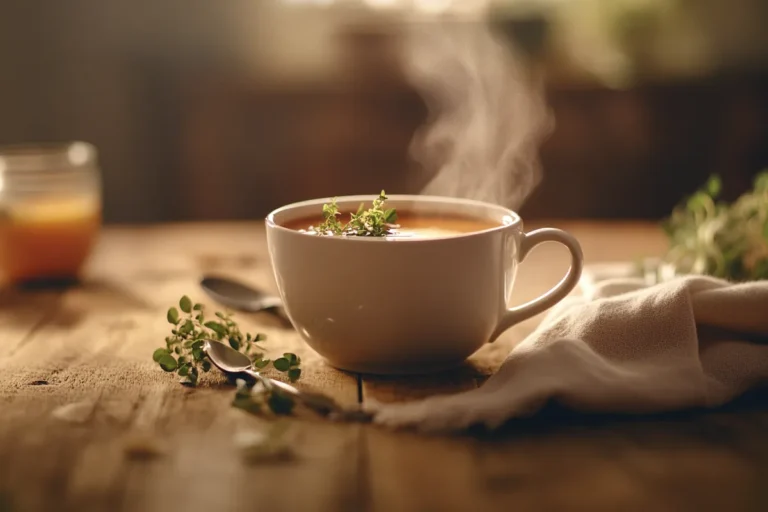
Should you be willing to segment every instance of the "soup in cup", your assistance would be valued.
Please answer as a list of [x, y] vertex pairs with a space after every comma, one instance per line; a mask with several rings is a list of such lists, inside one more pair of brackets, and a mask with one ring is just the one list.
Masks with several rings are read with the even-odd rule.
[[[266, 219], [269, 252], [278, 288], [288, 317], [306, 342], [332, 365], [347, 371], [378, 374], [406, 374], [432, 372], [456, 366], [486, 343], [494, 341], [506, 329], [553, 306], [576, 286], [582, 271], [582, 251], [576, 239], [565, 232], [551, 227], [524, 233], [522, 220], [515, 212], [501, 206], [470, 200], [433, 196], [390, 195], [385, 206], [397, 210], [397, 228], [388, 236], [322, 235], [309, 228], [323, 222], [322, 207], [332, 201], [328, 198], [294, 203], [275, 210]], [[571, 264], [565, 276], [553, 289], [524, 305], [508, 306], [519, 264], [536, 244], [550, 241], [562, 243], [570, 250]], [[371, 196], [350, 196], [335, 198], [342, 222], [363, 203], [370, 207]]]

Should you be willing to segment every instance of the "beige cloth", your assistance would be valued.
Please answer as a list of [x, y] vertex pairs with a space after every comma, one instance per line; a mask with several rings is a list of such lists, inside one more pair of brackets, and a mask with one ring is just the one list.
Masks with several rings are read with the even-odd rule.
[[551, 399], [573, 410], [589, 412], [649, 413], [692, 407], [709, 407], [721, 405], [759, 384], [768, 383], [768, 281], [734, 284], [707, 277], [685, 277], [650, 287], [636, 279], [617, 279], [605, 281], [588, 290], [584, 296], [568, 298], [553, 309], [537, 330], [514, 348], [497, 373], [478, 389], [451, 396], [435, 397], [416, 402], [386, 405], [374, 404], [375, 423], [399, 427], [415, 427], [421, 430], [461, 430], [477, 423], [495, 428], [510, 418], [533, 414]]

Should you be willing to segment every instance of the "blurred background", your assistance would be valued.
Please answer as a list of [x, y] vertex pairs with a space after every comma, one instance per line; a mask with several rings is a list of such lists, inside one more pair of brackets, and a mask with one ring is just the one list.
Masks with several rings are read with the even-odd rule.
[[529, 218], [660, 218], [714, 172], [723, 176], [725, 196], [732, 197], [749, 188], [753, 175], [768, 165], [768, 4], [765, 0], [411, 0], [109, 0], [0, 0], [0, 144], [78, 140], [92, 142], [98, 149], [103, 176], [105, 221], [113, 224], [212, 219], [256, 219], [282, 204], [307, 198], [352, 193], [419, 192], [432, 172], [409, 157], [411, 139], [428, 117], [427, 101], [406, 78], [402, 62], [404, 20], [433, 23], [437, 16], [454, 16], [451, 23], [487, 23], [504, 44], [516, 48], [527, 71], [539, 78], [556, 124], [539, 150], [544, 178], [520, 211]]

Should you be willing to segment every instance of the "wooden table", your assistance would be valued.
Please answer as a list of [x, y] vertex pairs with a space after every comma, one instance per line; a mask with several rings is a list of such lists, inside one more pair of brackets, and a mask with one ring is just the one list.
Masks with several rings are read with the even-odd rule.
[[[514, 422], [497, 434], [453, 437], [427, 437], [354, 424], [336, 424], [310, 418], [288, 420], [296, 457], [286, 462], [247, 462], [232, 439], [238, 432], [263, 428], [266, 421], [229, 406], [234, 390], [215, 378], [204, 380], [196, 390], [183, 387], [150, 360], [168, 332], [165, 311], [185, 293], [204, 300], [195, 283], [202, 272], [226, 273], [274, 291], [262, 227], [257, 224], [204, 224], [106, 229], [83, 285], [65, 290], [3, 291], [0, 297], [0, 511], [106, 510], [156, 511], [263, 510], [489, 511], [494, 510], [640, 510], [645, 511], [768, 510], [768, 410], [759, 398], [719, 411], [681, 413], [641, 419], [574, 416], [554, 411], [537, 419]], [[305, 360], [301, 387], [324, 391], [349, 404], [372, 399], [401, 400], [474, 388], [496, 369], [512, 345], [532, 330], [536, 318], [509, 330], [499, 342], [481, 349], [463, 369], [429, 377], [377, 378], [345, 373], [326, 366], [296, 335], [269, 315], [238, 315], [243, 326], [268, 333], [270, 352], [296, 351]], [[658, 254], [665, 244], [655, 226], [642, 224], [549, 223], [566, 228], [580, 238], [589, 263]], [[555, 245], [536, 249], [522, 266], [515, 300], [529, 299], [558, 281], [568, 262], [565, 250]], [[136, 443], [160, 444], [165, 453], [145, 460], [135, 458]], [[76, 402], [84, 413], [75, 420], [53, 417], [53, 409]]]

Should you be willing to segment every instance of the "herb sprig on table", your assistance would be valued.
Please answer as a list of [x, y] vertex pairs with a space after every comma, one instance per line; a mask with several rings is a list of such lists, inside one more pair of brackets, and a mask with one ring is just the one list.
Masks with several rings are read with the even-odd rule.
[[243, 410], [249, 413], [258, 415], [268, 410], [277, 415], [288, 415], [292, 413], [296, 404], [295, 400], [292, 396], [284, 394], [267, 389], [261, 383], [256, 383], [251, 386], [243, 380], [237, 380], [237, 391], [232, 402], [232, 406]]
[[372, 208], [366, 210], [362, 202], [356, 213], [350, 214], [350, 221], [344, 225], [339, 219], [341, 213], [338, 208], [335, 197], [330, 203], [324, 204], [322, 208], [323, 222], [317, 226], [311, 226], [308, 231], [321, 235], [367, 236], [382, 237], [391, 234], [396, 227], [397, 213], [395, 208], [384, 209], [384, 204], [388, 199], [383, 189], [379, 196], [373, 200]]
[[215, 312], [215, 319], [206, 320], [205, 306], [199, 303], [193, 303], [189, 297], [185, 295], [179, 301], [179, 309], [172, 307], [167, 311], [167, 320], [173, 327], [171, 335], [165, 338], [166, 348], [159, 348], [153, 352], [153, 359], [165, 372], [177, 372], [183, 384], [196, 386], [200, 373], [210, 371], [211, 363], [203, 350], [204, 340], [211, 339], [228, 343], [232, 348], [241, 352], [248, 356], [257, 371], [271, 365], [277, 370], [286, 374], [293, 383], [301, 377], [300, 358], [294, 353], [284, 353], [282, 357], [272, 360], [264, 358], [265, 350], [259, 343], [266, 341], [266, 335], [259, 333], [255, 334], [243, 333], [230, 312]]
[[768, 279], [768, 169], [757, 176], [752, 190], [745, 193], [730, 205], [718, 200], [721, 190], [721, 180], [716, 176], [711, 177], [704, 187], [678, 205], [663, 224], [670, 246], [664, 260], [673, 266], [676, 273], [704, 274], [736, 281]]

